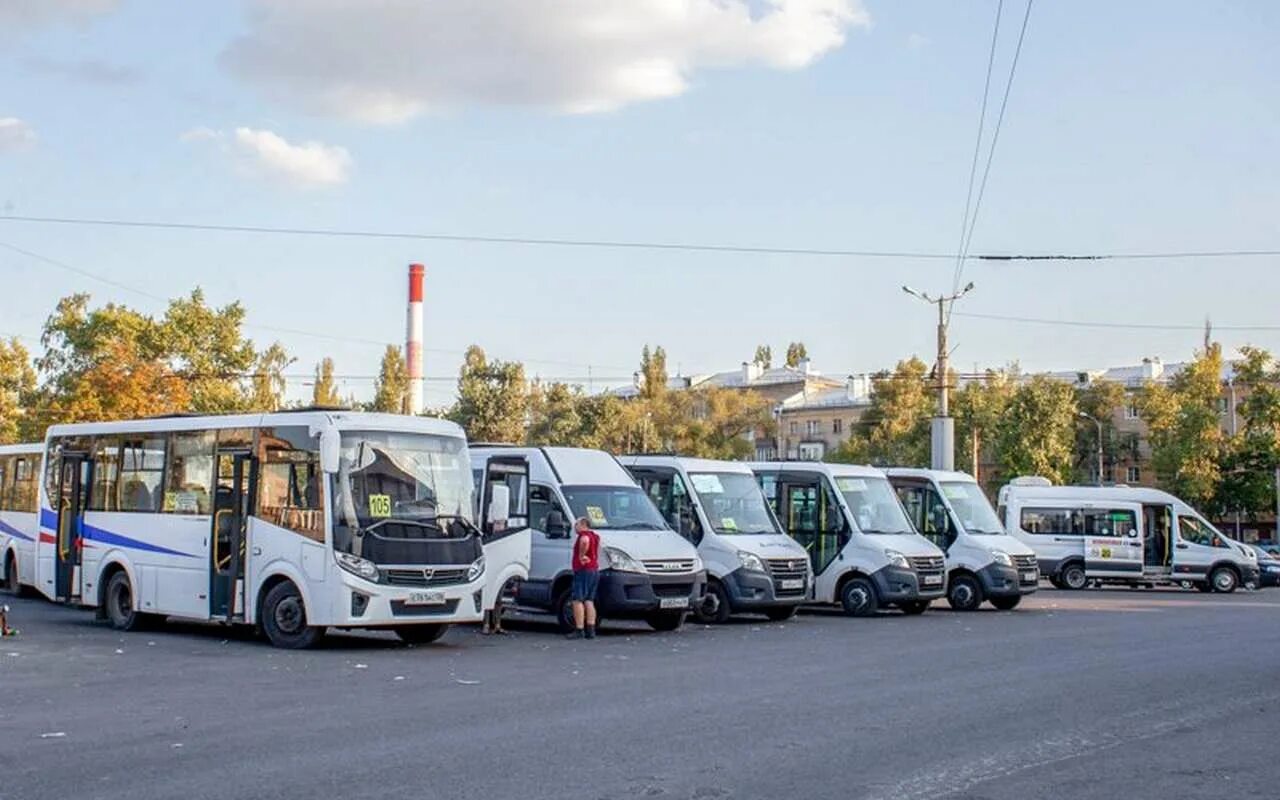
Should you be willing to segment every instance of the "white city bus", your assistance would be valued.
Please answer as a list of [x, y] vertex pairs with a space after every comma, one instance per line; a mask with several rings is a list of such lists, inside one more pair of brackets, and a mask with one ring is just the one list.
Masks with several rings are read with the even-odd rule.
[[461, 428], [449, 422], [418, 417], [340, 412], [301, 411], [251, 415], [189, 416], [53, 426], [46, 435], [35, 584], [49, 599], [95, 609], [117, 629], [130, 630], [154, 616], [258, 625], [274, 645], [296, 649], [316, 643], [327, 627], [390, 629], [410, 643], [433, 642], [453, 623], [480, 621], [488, 569], [505, 575], [505, 564], [486, 564], [485, 538], [514, 533], [527, 526], [527, 493], [513, 497], [509, 486], [528, 487], [526, 481], [495, 480], [485, 518], [477, 523], [467, 445]]
[[37, 532], [38, 486], [43, 446], [37, 443], [0, 446], [0, 590], [17, 595], [23, 586], [32, 586], [35, 579], [35, 544]]

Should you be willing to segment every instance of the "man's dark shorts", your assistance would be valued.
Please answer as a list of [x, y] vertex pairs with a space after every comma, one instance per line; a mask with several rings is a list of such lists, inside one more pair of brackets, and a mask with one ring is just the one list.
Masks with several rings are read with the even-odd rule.
[[583, 570], [574, 572], [572, 585], [571, 600], [580, 602], [594, 601], [598, 587], [599, 575], [599, 570]]

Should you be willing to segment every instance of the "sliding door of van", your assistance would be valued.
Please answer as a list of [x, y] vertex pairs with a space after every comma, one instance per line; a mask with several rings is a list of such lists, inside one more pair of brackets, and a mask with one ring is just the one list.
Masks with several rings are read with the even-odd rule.
[[1140, 531], [1141, 508], [1117, 504], [1111, 506], [1084, 508], [1077, 511], [1080, 516], [1077, 523], [1085, 538], [1086, 573], [1091, 577], [1138, 580], [1143, 576], [1144, 557], [1143, 542]]

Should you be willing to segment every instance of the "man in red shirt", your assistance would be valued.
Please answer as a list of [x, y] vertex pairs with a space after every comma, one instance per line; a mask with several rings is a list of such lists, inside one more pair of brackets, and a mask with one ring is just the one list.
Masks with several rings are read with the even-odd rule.
[[572, 639], [594, 639], [596, 635], [596, 611], [594, 603], [599, 577], [598, 557], [599, 553], [599, 535], [590, 528], [587, 517], [580, 517], [575, 522], [576, 537], [572, 554], [573, 580], [571, 598], [575, 630], [566, 637]]

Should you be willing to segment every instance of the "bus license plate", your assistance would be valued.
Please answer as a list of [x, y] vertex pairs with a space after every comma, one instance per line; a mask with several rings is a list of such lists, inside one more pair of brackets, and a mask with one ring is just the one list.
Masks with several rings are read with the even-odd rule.
[[689, 601], [687, 597], [680, 597], [676, 598], [660, 598], [660, 608], [665, 609], [684, 609], [688, 607]]
[[923, 585], [940, 585], [942, 581], [942, 575], [923, 575]]
[[784, 590], [804, 589], [804, 579], [784, 579], [779, 582], [779, 587]]
[[1038, 576], [1037, 572], [1031, 571], [1033, 572], [1026, 572], [1022, 573], [1022, 578], [1023, 582], [1034, 582], [1038, 581]]
[[422, 591], [420, 592], [411, 592], [405, 601], [405, 605], [416, 605], [420, 606], [429, 605], [443, 605], [446, 601], [444, 592], [438, 591]]

